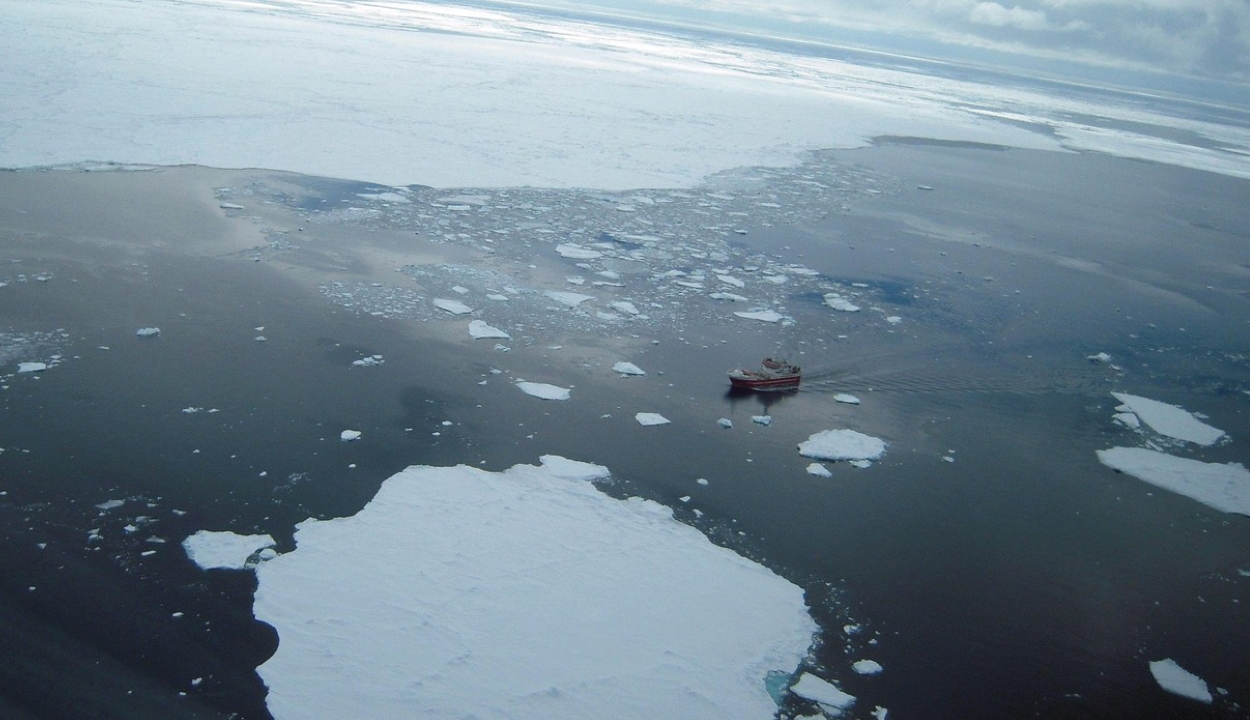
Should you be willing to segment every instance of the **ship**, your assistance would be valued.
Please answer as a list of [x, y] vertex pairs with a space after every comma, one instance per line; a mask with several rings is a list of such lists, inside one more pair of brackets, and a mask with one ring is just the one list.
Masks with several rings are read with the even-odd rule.
[[765, 358], [758, 370], [736, 369], [727, 372], [732, 388], [759, 391], [780, 391], [797, 389], [801, 380], [801, 368], [783, 359]]

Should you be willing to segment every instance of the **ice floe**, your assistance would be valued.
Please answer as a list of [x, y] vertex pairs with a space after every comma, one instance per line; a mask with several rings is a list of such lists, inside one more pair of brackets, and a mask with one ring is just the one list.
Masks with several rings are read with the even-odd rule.
[[161, 331], [158, 327], [144, 327], [138, 329], [135, 334], [139, 337], [154, 337], [159, 335]]
[[584, 260], [595, 259], [602, 257], [604, 253], [578, 245], [569, 243], [563, 243], [556, 246], [556, 252], [562, 257], [570, 259], [580, 259]]
[[352, 361], [352, 365], [358, 367], [373, 367], [383, 365], [384, 360], [382, 355], [376, 354]]
[[1152, 675], [1161, 688], [1170, 693], [1209, 704], [1214, 701], [1206, 682], [1199, 677], [1183, 669], [1172, 658], [1150, 662], [1149, 667]]
[[244, 569], [250, 558], [258, 551], [275, 546], [275, 542], [271, 536], [266, 534], [243, 535], [228, 531], [209, 531], [201, 530], [186, 538], [182, 544], [189, 558], [203, 569]]
[[861, 308], [838, 294], [830, 293], [824, 296], [824, 301], [827, 306], [835, 310], [843, 312], [858, 312]]
[[832, 477], [832, 472], [822, 464], [813, 462], [806, 467], [806, 472], [811, 475], [821, 477]]
[[733, 315], [746, 319], [756, 320], [773, 323], [779, 322], [784, 319], [784, 315], [772, 310], [754, 310], [750, 311], [735, 311]]
[[17, 373], [29, 373], [42, 372], [48, 369], [48, 365], [42, 362], [29, 361], [31, 362], [19, 362]]
[[546, 400], [568, 400], [571, 395], [570, 389], [550, 384], [524, 381], [517, 381], [516, 386], [526, 394], [535, 397]]
[[856, 661], [852, 664], [852, 668], [856, 673], [866, 675], [874, 675], [883, 672], [883, 666], [878, 662], [868, 659], [862, 659]]
[[585, 301], [593, 299], [593, 296], [566, 291], [547, 290], [544, 294], [546, 297], [550, 298], [563, 305], [570, 307], [576, 307]]
[[817, 677], [809, 673], [803, 673], [799, 680], [790, 687], [791, 692], [806, 699], [814, 701], [830, 709], [836, 715], [853, 704], [855, 700], [854, 696], [844, 692], [830, 682]]
[[359, 439], [362, 435], [361, 431], [348, 429], [342, 431], [340, 434], [340, 440], [346, 442], [355, 441]]
[[443, 311], [456, 315], [467, 314], [473, 312], [472, 308], [460, 301], [453, 299], [436, 298], [432, 301], [434, 306]]
[[511, 339], [509, 333], [490, 325], [484, 321], [480, 320], [474, 320], [469, 323], [468, 329], [469, 335], [475, 339]]
[[1105, 465], [1156, 486], [1188, 497], [1223, 512], [1250, 516], [1250, 472], [1240, 463], [1220, 464], [1173, 456], [1156, 450], [1144, 448], [1115, 447], [1097, 451], [1098, 458]]
[[639, 376], [647, 374], [634, 363], [624, 361], [613, 364], [613, 371], [622, 375], [633, 376]]
[[658, 425], [669, 424], [670, 420], [658, 413], [648, 412], [639, 412], [634, 415], [636, 420], [640, 425], [647, 426], [654, 426]]
[[[297, 549], [256, 566], [255, 617], [278, 630], [278, 648], [257, 670], [268, 689], [268, 709], [277, 720], [316, 718], [505, 717], [517, 720], [608, 716], [619, 720], [769, 718], [777, 711], [763, 680], [770, 673], [792, 673], [807, 652], [816, 627], [805, 607], [803, 590], [753, 562], [714, 544], [653, 501], [612, 499], [589, 482], [607, 478], [606, 468], [544, 455], [541, 467], [520, 464], [498, 474], [471, 467], [411, 467], [385, 481], [373, 500], [353, 517], [300, 522], [295, 535]], [[830, 704], [848, 701], [808, 683], [814, 693]]]
[[1168, 437], [1205, 446], [1211, 445], [1225, 437], [1225, 432], [1200, 421], [1191, 413], [1177, 406], [1146, 398], [1124, 393], [1112, 392], [1113, 396], [1122, 403], [1122, 408], [1116, 408], [1121, 412], [1132, 412], [1155, 432]]
[[805, 441], [798, 444], [799, 452], [802, 456], [820, 460], [840, 461], [845, 460], [858, 461], [879, 459], [885, 452], [886, 444], [883, 440], [850, 429], [834, 429], [819, 432], [812, 435]]
[[840, 403], [857, 405], [860, 404], [860, 399], [854, 395], [843, 393], [839, 393], [834, 396], [834, 400]]

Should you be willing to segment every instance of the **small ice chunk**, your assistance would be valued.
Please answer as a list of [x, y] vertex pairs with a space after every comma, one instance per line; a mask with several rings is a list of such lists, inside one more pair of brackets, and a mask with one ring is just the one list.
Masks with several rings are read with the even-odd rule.
[[725, 429], [732, 429], [733, 425], [732, 421], [728, 418], [723, 417], [717, 420], [717, 424], [721, 427]]
[[1106, 352], [1100, 352], [1095, 354], [1086, 356], [1086, 358], [1092, 362], [1099, 363], [1109, 363], [1112, 357]]
[[509, 334], [502, 330], [492, 326], [481, 320], [474, 320], [469, 323], [469, 335], [475, 339], [511, 339]]
[[883, 666], [875, 661], [867, 659], [862, 659], [853, 663], [852, 668], [856, 673], [864, 675], [873, 675], [883, 672]]
[[46, 363], [40, 362], [20, 362], [18, 366], [18, 373], [29, 373], [45, 371], [48, 367]]
[[1188, 497], [1223, 512], [1250, 516], [1250, 471], [1238, 463], [1219, 464], [1178, 457], [1146, 448], [1117, 447], [1097, 451], [1098, 458], [1105, 465], [1156, 486]]
[[860, 404], [860, 399], [854, 395], [842, 393], [838, 393], [834, 398], [836, 402], [847, 404], [852, 404], [856, 405]]
[[1168, 692], [1205, 703], [1212, 703], [1213, 699], [1206, 682], [1197, 676], [1183, 669], [1171, 658], [1158, 661], [1149, 662], [1150, 671], [1161, 688]]
[[772, 419], [770, 415], [755, 415], [751, 417], [751, 421], [762, 426], [768, 426], [772, 423]]
[[457, 300], [451, 299], [435, 298], [432, 303], [439, 309], [454, 315], [466, 314], [472, 312], [472, 308]]
[[748, 298], [744, 296], [733, 293], [723, 292], [714, 292], [709, 295], [710, 298], [718, 300], [725, 300], [733, 302], [747, 302]]
[[159, 335], [161, 331], [156, 327], [145, 327], [137, 330], [135, 334], [139, 337], [154, 337]]
[[902, 322], [902, 318], [899, 316], [889, 316], [885, 318], [888, 323], [893, 324], [898, 324]]
[[191, 406], [193, 407], [187, 407], [182, 409], [181, 412], [184, 414], [193, 414], [201, 412], [203, 408]]
[[798, 448], [801, 455], [820, 460], [876, 460], [884, 454], [886, 443], [880, 439], [848, 429], [836, 429], [823, 431], [811, 435], [809, 439], [799, 444]]
[[614, 371], [623, 375], [645, 375], [646, 373], [636, 365], [629, 362], [622, 361], [614, 364], [613, 369]]
[[516, 386], [527, 394], [541, 399], [550, 400], [569, 400], [571, 390], [550, 384], [523, 381], [517, 381]]
[[384, 361], [382, 355], [373, 355], [353, 361], [352, 365], [359, 367], [372, 367], [381, 365]]
[[648, 412], [640, 412], [635, 415], [636, 422], [644, 426], [650, 426], [666, 424], [671, 422], [661, 414]]
[[702, 486], [706, 486], [710, 483], [707, 479], [703, 478], [698, 478], [697, 480], [696, 478], [696, 483]]
[[241, 205], [233, 203], [227, 202], [221, 202], [218, 207], [222, 209], [240, 211], [245, 209], [245, 207]]
[[772, 310], [755, 310], [753, 311], [735, 311], [733, 315], [746, 319], [756, 320], [773, 323], [779, 322], [784, 319], [784, 316], [777, 312]]
[[122, 500], [114, 499], [96, 505], [97, 508], [103, 511], [106, 511], [120, 507], [124, 505], [126, 501]]
[[633, 316], [639, 315], [641, 313], [633, 303], [626, 301], [615, 301], [609, 304], [611, 308], [625, 314]]
[[1177, 406], [1133, 395], [1113, 392], [1112, 395], [1136, 415], [1154, 431], [1166, 436], [1204, 446], [1211, 445], [1225, 437], [1225, 432], [1201, 422], [1186, 410]]
[[809, 673], [804, 673], [800, 678], [790, 689], [796, 695], [839, 710], [845, 709], [855, 702], [855, 697], [840, 690], [836, 686]]
[[242, 535], [227, 531], [218, 532], [201, 530], [185, 539], [182, 545], [189, 558], [203, 569], [225, 568], [230, 569], [243, 569], [251, 555], [264, 548], [275, 546], [275, 540], [268, 534]]
[[718, 280], [723, 283], [738, 288], [742, 288], [745, 286], [745, 282], [738, 278], [728, 275], [717, 275]]
[[820, 477], [832, 477], [832, 473], [822, 464], [813, 462], [807, 466], [806, 471], [809, 474]]
[[356, 430], [347, 429], [341, 432], [340, 437], [341, 441], [348, 442], [357, 440], [361, 437], [362, 433]]

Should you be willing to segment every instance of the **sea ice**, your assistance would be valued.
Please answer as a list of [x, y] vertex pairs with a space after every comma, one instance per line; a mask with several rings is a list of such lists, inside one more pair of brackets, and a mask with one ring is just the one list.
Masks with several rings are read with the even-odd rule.
[[1157, 433], [1180, 440], [1205, 446], [1214, 444], [1226, 435], [1223, 431], [1201, 422], [1186, 410], [1177, 406], [1129, 394], [1113, 392], [1112, 395]]
[[641, 313], [633, 303], [626, 301], [615, 301], [610, 303], [610, 307], [617, 311], [628, 315], [635, 316], [639, 315]]
[[750, 319], [773, 323], [779, 322], [784, 319], [784, 316], [777, 312], [772, 310], [756, 310], [754, 311], [735, 311], [733, 315], [746, 319]]
[[341, 441], [354, 441], [359, 439], [362, 434], [360, 431], [348, 429], [341, 432], [340, 437]]
[[809, 474], [820, 477], [832, 477], [832, 472], [830, 471], [822, 464], [813, 462], [806, 467], [806, 472]]
[[822, 460], [838, 461], [843, 460], [877, 460], [884, 454], [886, 443], [880, 439], [848, 429], [824, 430], [812, 435], [798, 446], [801, 456]]
[[643, 426], [650, 426], [666, 424], [671, 422], [661, 414], [648, 412], [638, 412], [635, 416], [636, 421]]
[[851, 394], [839, 393], [834, 396], [835, 401], [841, 403], [857, 405], [861, 403], [859, 398]]
[[769, 426], [772, 421], [772, 417], [769, 415], [752, 415], [751, 419], [753, 423], [763, 426]]
[[1117, 447], [1096, 451], [1100, 461], [1105, 465], [1156, 486], [1188, 497], [1223, 512], [1250, 516], [1250, 471], [1238, 463], [1219, 464], [1178, 457], [1147, 448]]
[[39, 362], [20, 362], [18, 365], [18, 373], [28, 373], [45, 371], [48, 367], [47, 363]]
[[469, 323], [468, 329], [470, 336], [476, 339], [511, 339], [509, 333], [488, 324], [481, 320], [474, 320]]
[[622, 361], [614, 364], [613, 371], [624, 375], [645, 375], [646, 373], [636, 365], [630, 362]]
[[434, 306], [443, 311], [456, 315], [471, 313], [473, 309], [458, 300], [450, 299], [437, 298], [433, 300]]
[[550, 400], [568, 400], [570, 397], [570, 389], [548, 384], [523, 381], [517, 381], [516, 386], [527, 394], [541, 399]]
[[747, 302], [748, 298], [744, 296], [732, 293], [724, 292], [714, 292], [709, 295], [710, 298], [718, 300], [725, 300], [733, 302]]
[[1197, 676], [1183, 669], [1171, 658], [1158, 661], [1153, 661], [1149, 663], [1150, 670], [1156, 681], [1165, 691], [1205, 703], [1211, 703], [1213, 699], [1206, 682]]
[[839, 711], [848, 707], [855, 702], [855, 697], [844, 692], [831, 683], [808, 673], [804, 673], [800, 678], [789, 690], [795, 694], [806, 699], [811, 700]]
[[734, 426], [731, 419], [722, 417], [717, 420], [719, 426], [725, 429], [730, 429]]
[[182, 544], [189, 558], [203, 569], [223, 568], [228, 569], [243, 569], [251, 556], [258, 551], [275, 545], [273, 538], [268, 534], [243, 535], [228, 531], [209, 531], [201, 530], [186, 538]]
[[140, 337], [153, 337], [159, 335], [161, 331], [156, 327], [145, 327], [137, 330], [136, 335]]
[[606, 468], [545, 455], [541, 467], [518, 465], [496, 474], [472, 467], [411, 467], [385, 481], [373, 500], [353, 517], [300, 522], [295, 535], [297, 549], [256, 566], [255, 618], [276, 628], [280, 639], [276, 653], [257, 669], [268, 690], [268, 709], [277, 720], [346, 718], [378, 720], [400, 717], [507, 717], [514, 720], [611, 717], [619, 720], [769, 718], [777, 711], [763, 684], [768, 672], [792, 672], [807, 652], [815, 626], [805, 606], [801, 588], [709, 540], [699, 532], [675, 520], [670, 509], [643, 499], [615, 500], [589, 482], [608, 477]]
[[384, 361], [382, 355], [372, 355], [353, 361], [352, 366], [363, 367], [373, 367], [381, 365]]

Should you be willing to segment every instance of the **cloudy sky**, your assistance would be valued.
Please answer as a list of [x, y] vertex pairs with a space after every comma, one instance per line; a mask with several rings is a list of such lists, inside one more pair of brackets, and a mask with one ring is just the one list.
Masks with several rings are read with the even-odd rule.
[[642, 15], [655, 14], [688, 21], [703, 20], [736, 28], [794, 32], [835, 42], [871, 37], [890, 42], [893, 50], [906, 50], [909, 38], [917, 47], [932, 48], [996, 50], [1039, 59], [1072, 61], [1130, 69], [1195, 75], [1241, 83], [1250, 82], [1250, 0], [580, 0], [537, 0], [535, 4], [610, 8]]

